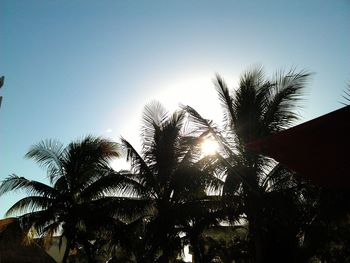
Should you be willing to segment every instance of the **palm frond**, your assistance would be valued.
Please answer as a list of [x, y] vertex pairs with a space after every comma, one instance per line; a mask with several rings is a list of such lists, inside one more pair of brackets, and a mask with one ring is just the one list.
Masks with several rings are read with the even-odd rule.
[[232, 157], [233, 159], [235, 156], [235, 154], [233, 150], [233, 146], [228, 139], [230, 140], [231, 139], [229, 135], [225, 134], [223, 134], [213, 122], [209, 120], [203, 118], [196, 110], [189, 106], [182, 106], [183, 109], [188, 113], [190, 118], [191, 124], [195, 126], [198, 132], [202, 134], [208, 134], [212, 135], [215, 140], [221, 148], [221, 151], [227, 155]]
[[67, 181], [67, 177], [63, 176], [59, 178], [55, 181], [55, 182], [53, 186], [53, 188], [57, 191], [61, 193], [66, 192], [69, 188], [69, 182]]
[[32, 146], [25, 156], [28, 158], [33, 159], [42, 167], [46, 168], [48, 173], [48, 177], [52, 183], [57, 177], [64, 175], [64, 170], [62, 170], [62, 163], [61, 158], [65, 151], [63, 144], [56, 140], [44, 140], [37, 144]]
[[347, 85], [347, 89], [344, 90], [344, 95], [343, 93], [342, 97], [345, 101], [341, 103], [345, 106], [350, 105], [350, 81]]
[[159, 194], [159, 189], [158, 184], [156, 181], [152, 172], [145, 161], [143, 159], [130, 143], [123, 138], [121, 138], [121, 141], [124, 147], [126, 148], [127, 152], [127, 161], [131, 161], [131, 166], [135, 174], [139, 179], [140, 183], [153, 195], [155, 195], [157, 191]]
[[223, 108], [224, 108], [224, 123], [228, 125], [228, 127], [232, 127], [235, 122], [236, 118], [235, 112], [233, 108], [233, 101], [231, 96], [230, 95], [229, 90], [225, 82], [221, 76], [217, 74], [215, 79], [214, 82], [216, 89], [218, 93], [219, 99]]
[[227, 167], [225, 183], [223, 189], [223, 193], [224, 195], [228, 195], [230, 196], [235, 194], [238, 190], [242, 183], [242, 182], [246, 184], [247, 184], [246, 179], [244, 176], [245, 175], [242, 167], [238, 165], [234, 165], [236, 166], [231, 166]]
[[100, 210], [102, 214], [108, 213], [111, 216], [119, 219], [125, 222], [131, 222], [141, 217], [147, 216], [154, 214], [154, 208], [153, 201], [146, 199], [135, 198], [119, 197], [104, 197], [97, 200], [92, 201], [91, 203], [96, 209], [96, 213], [99, 213]]
[[[224, 184], [224, 181], [219, 178], [216, 174], [218, 165], [223, 166], [218, 157], [219, 153], [214, 155], [208, 155], [201, 159], [196, 159], [192, 162], [180, 163], [178, 170], [181, 172], [185, 171], [184, 180], [189, 181], [194, 181], [194, 184], [202, 191], [206, 193], [208, 192], [212, 194], [215, 193], [221, 192]], [[190, 186], [190, 183], [187, 183], [187, 188], [192, 189], [189, 191], [195, 191], [196, 186]]]
[[52, 187], [40, 182], [26, 179], [27, 178], [16, 176], [18, 175], [11, 175], [9, 176], [3, 180], [0, 186], [0, 196], [10, 191], [23, 190], [29, 194], [33, 194], [45, 197], [54, 197], [58, 195], [57, 191], [53, 188]]
[[53, 205], [54, 200], [50, 198], [41, 196], [30, 196], [23, 198], [17, 202], [12, 206], [9, 209], [6, 213], [6, 216], [16, 215], [20, 215], [27, 212], [31, 212], [39, 210], [47, 209], [49, 207]]
[[72, 143], [67, 147], [73, 151], [79, 151], [82, 156], [84, 155], [92, 161], [97, 163], [101, 160], [103, 161], [103, 165], [105, 160], [109, 160], [120, 156], [119, 148], [119, 144], [110, 140], [99, 137], [95, 137], [91, 135], [87, 135], [81, 140], [76, 141]]
[[217, 177], [212, 173], [210, 173], [203, 171], [203, 177], [204, 183], [206, 187], [206, 191], [210, 193], [211, 194], [217, 194], [222, 193], [225, 182], [219, 178]]
[[82, 140], [78, 140], [73, 142], [69, 144], [66, 151], [64, 165], [64, 169], [67, 175], [75, 174], [75, 175], [79, 174], [82, 178], [74, 178], [82, 181], [89, 179], [93, 176], [96, 171], [100, 169], [106, 169], [109, 165], [109, 161], [112, 159], [120, 156], [119, 145], [116, 143], [109, 140], [98, 137], [86, 136]]
[[282, 165], [278, 163], [274, 165], [274, 166], [267, 174], [263, 180], [262, 180], [261, 184], [262, 190], [263, 188], [265, 192], [275, 191], [276, 190], [281, 190], [285, 191], [289, 188], [295, 187], [297, 183], [295, 179], [295, 174]]
[[205, 198], [189, 200], [184, 203], [178, 203], [173, 206], [171, 213], [175, 214], [173, 215], [174, 219], [176, 220], [179, 227], [183, 227], [187, 231], [194, 231], [201, 223], [204, 227], [210, 225], [216, 225], [219, 221], [224, 219], [223, 213], [223, 204], [220, 196], [214, 196], [212, 195]]
[[298, 117], [297, 113], [295, 111], [298, 107], [305, 91], [305, 87], [309, 80], [310, 75], [311, 74], [305, 71], [296, 72], [293, 70], [291, 70], [286, 74], [282, 71], [276, 74], [276, 79], [272, 82], [276, 84], [270, 89], [270, 93], [267, 99], [267, 103], [265, 106], [266, 111], [263, 117], [264, 126], [268, 129], [266, 133], [270, 133], [277, 132], [290, 126]]
[[265, 84], [265, 76], [264, 69], [262, 66], [258, 65], [252, 67], [247, 70], [241, 75], [240, 80], [239, 87], [245, 89], [249, 89], [253, 88], [253, 89], [257, 90], [262, 86]]
[[106, 195], [126, 195], [130, 196], [137, 195], [143, 195], [144, 187], [138, 182], [132, 179], [127, 174], [117, 173], [119, 172], [110, 171], [107, 175], [94, 182], [87, 187], [82, 191], [81, 196], [83, 199], [88, 201], [103, 197]]
[[[52, 245], [53, 238], [54, 236], [59, 234], [61, 227], [62, 223], [58, 221], [56, 221], [44, 227], [41, 235], [43, 236], [43, 246], [45, 249], [49, 249]], [[59, 244], [59, 249], [61, 248], [61, 244]]]
[[240, 80], [239, 88], [235, 90], [232, 96], [233, 98], [233, 110], [235, 114], [235, 119], [232, 121], [234, 122], [231, 128], [231, 132], [235, 135], [236, 143], [237, 145], [241, 146], [250, 141], [254, 140], [260, 136], [261, 131], [260, 122], [260, 118], [262, 110], [261, 99], [259, 95], [259, 88], [266, 85], [263, 79], [264, 75], [262, 68], [254, 68], [254, 69], [243, 74]]
[[195, 166], [203, 172], [211, 175], [216, 177], [220, 179], [224, 178], [223, 174], [226, 169], [225, 165], [222, 161], [222, 156], [218, 153], [214, 154], [205, 156], [195, 163]]
[[181, 134], [181, 130], [183, 123], [184, 116], [183, 111], [179, 113], [174, 113], [169, 119], [165, 121], [163, 125], [156, 130], [152, 142], [151, 147], [147, 148], [144, 148], [143, 153], [144, 159], [154, 174], [157, 174], [159, 180], [158, 180], [161, 185], [165, 183], [168, 179], [169, 174], [174, 170], [180, 159], [182, 159], [185, 153], [180, 143], [182, 137]]
[[54, 213], [54, 208], [48, 208], [50, 209], [39, 210], [41, 211], [36, 211], [25, 214], [21, 216], [20, 217], [21, 224], [27, 229], [31, 228], [36, 232], [38, 236], [43, 236], [44, 231], [47, 226], [51, 224], [57, 220], [56, 215], [55, 211]]
[[156, 101], [153, 101], [145, 106], [143, 111], [141, 133], [141, 139], [142, 137], [144, 147], [149, 147], [152, 143], [153, 138], [155, 133], [155, 130], [160, 128], [168, 118], [169, 114], [166, 110], [162, 105], [162, 104]]
[[201, 147], [200, 145], [202, 141], [202, 138], [206, 136], [207, 133], [198, 136], [182, 136], [179, 141], [179, 150], [182, 154], [181, 153], [182, 158], [179, 159], [179, 164], [178, 162], [179, 167], [193, 164], [194, 162], [200, 159], [201, 155]]
[[181, 108], [188, 113], [188, 116], [191, 122], [191, 124], [195, 126], [197, 132], [202, 133], [208, 132], [209, 131], [213, 133], [217, 130], [217, 128], [212, 121], [204, 118], [194, 109], [191, 107], [187, 105], [182, 105]]
[[145, 106], [143, 112], [143, 124], [146, 126], [153, 126], [153, 124], [160, 126], [168, 119], [169, 115], [168, 111], [165, 109], [161, 103], [157, 101], [153, 101]]

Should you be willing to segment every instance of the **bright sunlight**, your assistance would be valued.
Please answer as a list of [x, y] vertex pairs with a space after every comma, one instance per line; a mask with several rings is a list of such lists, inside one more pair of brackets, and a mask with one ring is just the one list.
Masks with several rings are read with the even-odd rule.
[[219, 147], [217, 142], [212, 138], [210, 137], [206, 137], [201, 144], [201, 149], [202, 153], [204, 156], [211, 155], [215, 154], [218, 150]]

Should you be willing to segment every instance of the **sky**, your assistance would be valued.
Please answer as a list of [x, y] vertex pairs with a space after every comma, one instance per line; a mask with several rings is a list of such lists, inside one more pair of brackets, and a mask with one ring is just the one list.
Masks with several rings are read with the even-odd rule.
[[[57, 139], [66, 144], [87, 134], [107, 137], [117, 140], [122, 136], [139, 148], [140, 144], [139, 129], [143, 106], [153, 100], [158, 100], [170, 110], [175, 110], [179, 103], [191, 105], [205, 117], [220, 122], [221, 110], [212, 81], [216, 73], [221, 74], [231, 88], [237, 87], [240, 74], [254, 65], [263, 65], [268, 76], [281, 69], [305, 69], [314, 74], [307, 88], [301, 122], [311, 119], [342, 107], [342, 95], [350, 78], [350, 0], [319, 1], [243, 1], [203, 0], [153, 1], [33, 0], [0, 0], [0, 75], [5, 75], [5, 84], [0, 91], [3, 101], [0, 111], [0, 181], [12, 173], [47, 183], [46, 174], [35, 162], [23, 157], [30, 147], [44, 139]], [[24, 195], [18, 192], [0, 197], [0, 219], [6, 210]]]

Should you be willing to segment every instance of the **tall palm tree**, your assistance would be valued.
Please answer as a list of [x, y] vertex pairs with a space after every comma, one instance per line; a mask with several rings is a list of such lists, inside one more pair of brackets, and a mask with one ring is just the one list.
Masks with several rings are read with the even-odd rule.
[[112, 220], [117, 215], [121, 217], [130, 217], [141, 211], [145, 207], [137, 200], [113, 196], [118, 191], [124, 193], [131, 191], [133, 181], [122, 174], [112, 170], [108, 164], [111, 159], [119, 156], [119, 149], [117, 144], [111, 141], [97, 137], [87, 136], [81, 140], [73, 142], [66, 147], [57, 141], [51, 140], [43, 141], [31, 147], [26, 157], [33, 159], [46, 169], [50, 185], [15, 175], [8, 176], [0, 186], [0, 195], [16, 190], [24, 190], [29, 196], [20, 200], [9, 209], [6, 215], [19, 214], [21, 220], [24, 225], [36, 231], [37, 235], [48, 242], [54, 235], [61, 234], [61, 242], [64, 236], [67, 242], [63, 262], [66, 262], [70, 250], [82, 245], [89, 261], [93, 261], [90, 241], [94, 239], [95, 230]]
[[215, 81], [216, 87], [223, 110], [223, 116], [224, 126], [221, 130], [211, 122], [203, 118], [191, 107], [186, 107], [197, 127], [211, 131], [222, 147], [223, 160], [227, 168], [225, 172], [226, 178], [224, 189], [224, 195], [241, 197], [244, 215], [249, 223], [249, 231], [255, 247], [255, 261], [259, 263], [268, 261], [267, 257], [268, 235], [264, 218], [269, 205], [266, 201], [270, 192], [288, 188], [295, 189], [296, 185], [289, 173], [284, 169], [279, 168], [278, 164], [267, 158], [253, 152], [246, 147], [248, 143], [290, 127], [298, 118], [296, 110], [303, 95], [304, 89], [310, 74], [304, 71], [298, 72], [291, 70], [285, 74], [279, 71], [273, 79], [266, 79], [262, 68], [255, 68], [242, 75], [238, 88], [230, 92], [224, 80], [218, 75]]
[[169, 114], [160, 103], [155, 102], [146, 106], [143, 114], [142, 139], [142, 147], [140, 155], [131, 144], [122, 138], [122, 142], [128, 151], [128, 157], [131, 161], [132, 169], [135, 175], [134, 179], [143, 186], [142, 196], [152, 201], [156, 212], [145, 220], [146, 224], [145, 243], [146, 250], [143, 261], [156, 262], [173, 262], [182, 247], [181, 240], [179, 234], [194, 216], [203, 212], [208, 205], [206, 191], [210, 186], [214, 189], [218, 188], [222, 182], [217, 178], [213, 177], [198, 161], [200, 154], [197, 137], [191, 136], [186, 132], [185, 113], [181, 111]]

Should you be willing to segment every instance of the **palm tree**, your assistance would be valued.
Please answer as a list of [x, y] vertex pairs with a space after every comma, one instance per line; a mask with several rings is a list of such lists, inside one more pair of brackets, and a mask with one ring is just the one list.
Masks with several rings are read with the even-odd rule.
[[135, 175], [135, 180], [143, 186], [142, 197], [152, 201], [154, 205], [155, 213], [145, 219], [146, 224], [145, 235], [145, 252], [143, 261], [156, 262], [173, 262], [183, 246], [179, 235], [191, 222], [195, 215], [202, 214], [207, 210], [209, 199], [204, 191], [210, 188], [217, 189], [222, 181], [208, 173], [204, 166], [199, 162], [200, 154], [198, 143], [199, 138], [190, 136], [190, 132], [186, 132], [185, 113], [181, 111], [169, 114], [160, 103], [155, 102], [146, 106], [143, 114], [142, 139], [142, 149], [140, 155], [130, 143], [122, 138], [122, 142], [128, 152], [128, 157], [131, 161], [132, 170]]
[[67, 242], [63, 262], [67, 260], [70, 250], [82, 245], [89, 261], [93, 261], [93, 253], [90, 241], [96, 238], [95, 230], [113, 220], [116, 215], [129, 218], [142, 210], [145, 206], [137, 200], [114, 196], [116, 192], [126, 193], [131, 190], [133, 181], [122, 174], [112, 170], [108, 164], [111, 159], [119, 156], [119, 149], [117, 144], [111, 141], [97, 137], [87, 136], [81, 140], [73, 142], [66, 147], [57, 141], [51, 140], [43, 141], [31, 147], [25, 157], [33, 159], [46, 169], [50, 185], [15, 175], [8, 176], [0, 186], [0, 195], [10, 191], [23, 190], [27, 192], [29, 196], [18, 201], [7, 211], [6, 215], [19, 214], [22, 223], [36, 232], [39, 237], [43, 237], [45, 241], [49, 241], [56, 234], [61, 234], [61, 242], [64, 236]]
[[345, 101], [341, 103], [346, 106], [349, 105], [350, 105], [350, 82], [348, 83], [347, 84], [347, 89], [344, 90], [343, 93], [342, 97], [344, 100]]
[[249, 224], [249, 232], [255, 246], [255, 262], [268, 262], [266, 251], [268, 246], [268, 231], [266, 227], [265, 213], [269, 205], [266, 201], [273, 190], [280, 191], [287, 188], [295, 190], [297, 186], [290, 173], [271, 160], [253, 152], [246, 147], [248, 143], [280, 131], [291, 126], [299, 118], [295, 110], [298, 106], [303, 94], [304, 88], [310, 74], [304, 71], [298, 72], [291, 70], [285, 74], [279, 71], [274, 78], [270, 80], [265, 77], [262, 68], [256, 68], [243, 74], [237, 89], [230, 92], [225, 82], [220, 76], [216, 77], [215, 84], [223, 109], [224, 119], [224, 126], [221, 130], [211, 122], [203, 118], [191, 107], [186, 107], [198, 128], [203, 128], [210, 131], [219, 142], [222, 147], [223, 160], [226, 168], [225, 172], [226, 178], [224, 189], [224, 196], [230, 196], [241, 197], [244, 215]]

